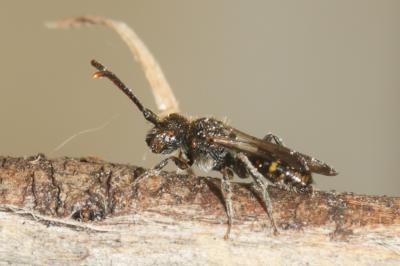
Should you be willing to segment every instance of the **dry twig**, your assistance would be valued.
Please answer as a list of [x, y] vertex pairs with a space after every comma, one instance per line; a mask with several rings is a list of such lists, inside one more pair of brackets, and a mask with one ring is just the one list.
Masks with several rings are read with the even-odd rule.
[[164, 75], [162, 70], [157, 62], [143, 42], [131, 28], [123, 22], [96, 16], [80, 16], [78, 17], [69, 17], [56, 22], [48, 23], [48, 27], [53, 28], [61, 29], [74, 27], [78, 27], [84, 24], [92, 24], [105, 26], [115, 31], [123, 40], [127, 45], [137, 61], [139, 62], [143, 69], [150, 85], [158, 108], [162, 112], [160, 116], [179, 111], [178, 103]]

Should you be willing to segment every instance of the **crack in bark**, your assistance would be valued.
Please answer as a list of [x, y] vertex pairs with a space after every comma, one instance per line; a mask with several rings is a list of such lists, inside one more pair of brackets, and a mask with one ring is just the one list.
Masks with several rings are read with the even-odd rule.
[[36, 187], [35, 172], [32, 172], [30, 176], [31, 178], [31, 191], [33, 198], [34, 210], [37, 206], [37, 202]]
[[[86, 204], [89, 209], [91, 205], [95, 205], [97, 209], [101, 211], [92, 209], [92, 215], [96, 219], [103, 219], [110, 214], [114, 212], [113, 194], [111, 181], [112, 183], [113, 171], [110, 169], [106, 170], [106, 165], [102, 165], [99, 169], [95, 171], [90, 174], [92, 176], [97, 180], [97, 184], [93, 184], [95, 185], [87, 192], [90, 195], [89, 200]], [[110, 165], [110, 167], [115, 167], [114, 165]]]
[[111, 183], [113, 174], [113, 171], [111, 170], [109, 170], [108, 176], [106, 182], [106, 190], [107, 204], [107, 208], [106, 215], [111, 214], [113, 214], [114, 210], [114, 206], [113, 201], [114, 201], [112, 193], [112, 187]]
[[56, 202], [55, 211], [58, 216], [59, 214], [59, 210], [62, 204], [61, 195], [61, 188], [59, 184], [57, 184], [57, 181], [55, 175], [55, 170], [53, 164], [50, 160], [47, 160], [48, 165], [47, 169], [46, 169], [50, 178], [52, 186], [56, 188]]

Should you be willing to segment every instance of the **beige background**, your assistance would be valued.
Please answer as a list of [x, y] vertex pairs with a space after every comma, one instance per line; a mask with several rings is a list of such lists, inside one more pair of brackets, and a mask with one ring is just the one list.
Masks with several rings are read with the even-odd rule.
[[96, 58], [106, 64], [134, 89], [142, 101], [151, 108], [156, 107], [143, 74], [125, 46], [116, 35], [107, 29], [96, 27], [65, 31], [48, 30], [44, 26], [45, 22], [72, 15], [92, 14], [105, 16], [124, 21], [133, 27], [158, 59], [186, 114], [197, 116], [212, 115], [218, 118], [227, 117], [232, 125], [260, 137], [271, 131], [281, 136], [289, 146], [322, 159], [335, 166], [340, 173], [337, 177], [316, 176], [317, 188], [373, 194], [400, 195], [399, 159], [400, 129], [399, 109], [400, 61], [400, 1], [207, 1], [2, 1], [0, 11], [0, 51], [1, 65], [0, 111], [1, 115], [0, 150], [2, 155], [23, 156], [42, 152], [48, 154], [65, 139], [79, 131], [101, 125], [114, 117], [110, 125], [99, 131], [79, 136], [51, 156], [80, 156], [93, 155], [116, 162], [151, 166], [161, 158], [149, 152], [144, 142], [144, 135], [150, 127], [127, 99], [108, 82], [90, 80], [93, 70], [89, 64], [89, 59]]

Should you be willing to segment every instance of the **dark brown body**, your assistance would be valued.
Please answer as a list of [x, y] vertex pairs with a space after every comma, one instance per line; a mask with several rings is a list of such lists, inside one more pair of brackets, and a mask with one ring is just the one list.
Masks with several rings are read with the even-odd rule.
[[[225, 167], [229, 168], [241, 178], [245, 178], [249, 177], [249, 173], [243, 165], [243, 163], [239, 162], [235, 159], [238, 151], [226, 147], [210, 140], [216, 137], [235, 140], [237, 137], [234, 129], [228, 126], [224, 123], [218, 120], [211, 118], [200, 118], [193, 121], [189, 122], [183, 117], [178, 114], [171, 114], [167, 120], [185, 120], [185, 126], [189, 129], [182, 147], [185, 155], [191, 166], [193, 163], [206, 172], [212, 170], [219, 171]], [[279, 185], [286, 188], [294, 188], [300, 191], [305, 191], [311, 185], [312, 181], [311, 173], [302, 173], [299, 169], [295, 169], [286, 164], [282, 161], [276, 158], [271, 154], [268, 156], [260, 156], [254, 155], [249, 152], [243, 152], [249, 159], [252, 163], [259, 171], [270, 183]]]

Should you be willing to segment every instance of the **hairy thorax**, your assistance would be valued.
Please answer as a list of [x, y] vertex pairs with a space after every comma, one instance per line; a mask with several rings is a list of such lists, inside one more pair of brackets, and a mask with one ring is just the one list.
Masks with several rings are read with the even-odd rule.
[[226, 166], [232, 158], [232, 155], [229, 150], [219, 145], [211, 143], [209, 139], [216, 136], [226, 136], [230, 133], [227, 132], [226, 125], [221, 121], [211, 118], [201, 118], [194, 120], [191, 124], [190, 129], [188, 134], [184, 151], [189, 160], [190, 160], [203, 171], [207, 172], [213, 170], [220, 170], [222, 166]]

